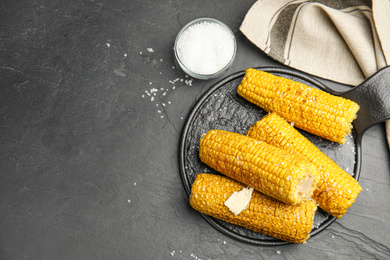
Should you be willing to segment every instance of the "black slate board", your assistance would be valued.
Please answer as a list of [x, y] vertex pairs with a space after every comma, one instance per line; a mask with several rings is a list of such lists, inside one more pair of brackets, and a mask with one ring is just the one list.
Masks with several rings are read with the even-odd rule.
[[[201, 162], [198, 155], [199, 140], [203, 134], [212, 129], [218, 129], [245, 134], [251, 125], [265, 116], [267, 112], [247, 101], [238, 95], [236, 90], [246, 72], [242, 71], [227, 77], [216, 84], [208, 91], [204, 94], [200, 100], [196, 103], [188, 117], [182, 133], [180, 147], [180, 163], [181, 177], [186, 191], [189, 197], [191, 190], [191, 186], [195, 179], [197, 173], [209, 173], [220, 174]], [[344, 145], [332, 142], [298, 129], [299, 131], [341, 167], [350, 174], [356, 178], [359, 176], [360, 160], [357, 154], [356, 134], [353, 131]], [[268, 245], [272, 246], [288, 244], [290, 243], [263, 234], [257, 233], [239, 226], [224, 222], [201, 213], [202, 216], [214, 227], [223, 233], [240, 241], [258, 245]], [[259, 69], [280, 76], [301, 82], [307, 85], [330, 92], [332, 91], [320, 82], [304, 74], [283, 68], [264, 67]], [[311, 237], [321, 232], [333, 222], [337, 219], [331, 216], [319, 209], [315, 216]]]

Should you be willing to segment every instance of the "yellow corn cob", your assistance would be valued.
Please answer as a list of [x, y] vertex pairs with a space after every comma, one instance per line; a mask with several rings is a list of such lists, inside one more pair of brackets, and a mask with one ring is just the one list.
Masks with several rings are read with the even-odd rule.
[[301, 83], [265, 72], [254, 69], [247, 69], [242, 81], [237, 90], [238, 94], [269, 112], [275, 112], [284, 118], [289, 122], [293, 122], [297, 127], [329, 140], [340, 143], [345, 143], [346, 137], [350, 134], [352, 126], [352, 121], [356, 118], [356, 114], [359, 109], [359, 105], [350, 100], [341, 97], [337, 97], [318, 89], [313, 88]]
[[292, 153], [301, 155], [317, 166], [320, 173], [321, 178], [318, 184], [318, 188], [314, 192], [313, 198], [322, 209], [333, 216], [340, 218], [354, 202], [358, 195], [363, 190], [358, 182], [321, 151], [317, 147], [301, 134], [292, 126], [286, 121], [275, 113], [271, 113], [263, 118], [250, 128], [247, 135], [251, 137], [268, 143], [269, 144], [282, 148]]
[[293, 204], [299, 203], [310, 198], [317, 187], [319, 179], [319, 172], [315, 166], [301, 157], [289, 153], [284, 150], [246, 136], [221, 130], [211, 130], [200, 139], [199, 154], [201, 161], [223, 174], [249, 186], [267, 195], [286, 203]]
[[317, 207], [313, 201], [309, 201], [296, 205], [292, 205], [286, 204], [258, 192], [254, 191], [251, 199], [245, 210], [237, 215], [233, 214], [223, 203], [235, 192], [239, 191], [246, 186], [238, 182], [226, 177], [212, 174], [198, 174], [192, 187], [190, 198], [190, 204], [195, 210], [230, 223], [242, 226], [253, 231], [269, 235], [282, 240], [295, 243], [304, 243], [309, 238], [312, 227], [314, 217]]

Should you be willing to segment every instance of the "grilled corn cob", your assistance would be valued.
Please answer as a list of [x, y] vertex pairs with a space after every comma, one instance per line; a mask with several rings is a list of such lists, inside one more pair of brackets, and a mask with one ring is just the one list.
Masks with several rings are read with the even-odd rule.
[[352, 126], [352, 121], [356, 118], [356, 114], [359, 109], [359, 105], [350, 100], [341, 97], [337, 97], [318, 89], [313, 88], [301, 83], [265, 72], [254, 69], [247, 69], [242, 81], [237, 90], [238, 94], [249, 101], [261, 107], [268, 112], [275, 112], [290, 122], [293, 122], [297, 127], [334, 142], [345, 143], [346, 137], [350, 134]]
[[317, 147], [301, 134], [296, 129], [275, 113], [271, 113], [259, 121], [250, 128], [247, 135], [251, 137], [268, 143], [269, 144], [282, 148], [292, 153], [301, 155], [317, 166], [320, 173], [320, 180], [318, 184], [318, 188], [314, 191], [313, 199], [317, 202], [320, 208], [333, 216], [340, 218], [354, 202], [358, 195], [363, 190], [358, 182], [321, 151]]
[[254, 190], [252, 197], [245, 210], [236, 216], [224, 204], [231, 194], [240, 190], [245, 187], [243, 184], [226, 177], [218, 175], [201, 173], [197, 175], [192, 187], [190, 198], [190, 204], [195, 210], [230, 223], [242, 226], [253, 231], [269, 235], [279, 239], [295, 243], [303, 243], [309, 238], [312, 227], [313, 220], [317, 207], [313, 201], [309, 201], [296, 205], [292, 205], [286, 204], [258, 192]]
[[267, 195], [286, 203], [292, 204], [296, 204], [308, 199], [312, 196], [314, 189], [316, 189], [319, 178], [318, 170], [314, 165], [303, 158], [289, 153], [284, 150], [246, 136], [221, 130], [211, 130], [200, 139], [199, 154], [201, 161], [223, 174], [247, 185]]

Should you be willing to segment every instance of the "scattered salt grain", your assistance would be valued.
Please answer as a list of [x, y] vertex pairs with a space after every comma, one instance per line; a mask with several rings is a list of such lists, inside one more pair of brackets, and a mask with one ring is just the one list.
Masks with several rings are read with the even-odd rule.
[[226, 241], [223, 241], [223, 244], [226, 244]]
[[152, 82], [149, 82], [149, 85], [152, 85]]
[[175, 66], [172, 66], [172, 69], [175, 69]]
[[[170, 101], [166, 101], [167, 93], [171, 90], [168, 88], [161, 87], [159, 88], [151, 88], [147, 90], [143, 91], [146, 93], [144, 94], [142, 94], [142, 98], [145, 98], [147, 94], [150, 98], [150, 102], [155, 102], [155, 107], [166, 107], [173, 103]], [[160, 114], [163, 113], [162, 109], [157, 110], [156, 108], [156, 112]], [[176, 78], [174, 81], [176, 82], [180, 80], [180, 78]], [[177, 87], [173, 86], [172, 88], [173, 90]], [[152, 83], [153, 82], [148, 83], [151, 85]], [[161, 116], [161, 118], [164, 118], [164, 116]], [[172, 83], [174, 84], [173, 80]]]
[[175, 252], [175, 250], [174, 250], [169, 254], [172, 256], [174, 256]]
[[151, 48], [147, 48], [147, 51], [151, 53], [155, 51]]
[[134, 186], [138, 185], [136, 184], [138, 183], [134, 183]]
[[191, 254], [190, 256], [197, 260], [202, 260], [202, 259], [195, 255], [196, 254]]
[[132, 200], [128, 199], [128, 203], [132, 202], [130, 201]]
[[127, 57], [127, 53], [126, 54], [125, 52], [124, 57]]
[[215, 73], [223, 69], [230, 62], [234, 55], [235, 41], [230, 32], [221, 25], [214, 22], [203, 21], [192, 25], [185, 30], [178, 39], [177, 46], [178, 57], [185, 67], [194, 73], [206, 75]]
[[192, 80], [185, 80], [185, 84], [189, 86], [192, 86], [192, 81], [194, 80], [190, 79]]
[[369, 190], [370, 189], [366, 189], [367, 193]]
[[143, 54], [141, 50], [140, 54], [142, 55]]
[[160, 62], [163, 62], [163, 59], [161, 57]]
[[276, 252], [277, 254], [281, 254], [281, 251], [277, 250]]
[[110, 47], [111, 46], [110, 43], [106, 43], [107, 47]]
[[333, 235], [330, 237], [333, 239], [336, 237]]

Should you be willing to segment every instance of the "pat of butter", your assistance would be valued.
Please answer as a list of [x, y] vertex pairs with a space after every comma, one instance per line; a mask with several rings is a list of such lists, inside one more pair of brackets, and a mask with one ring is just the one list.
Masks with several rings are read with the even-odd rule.
[[242, 212], [247, 206], [251, 199], [254, 188], [243, 188], [241, 191], [237, 192], [233, 192], [233, 193], [224, 203], [224, 205], [228, 207], [230, 211], [236, 215], [236, 216]]

